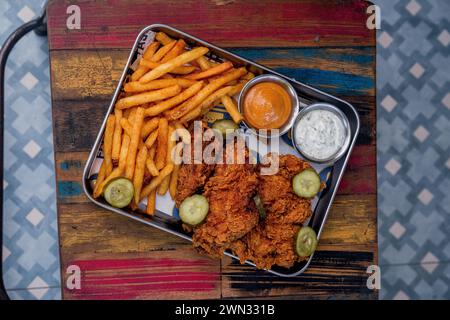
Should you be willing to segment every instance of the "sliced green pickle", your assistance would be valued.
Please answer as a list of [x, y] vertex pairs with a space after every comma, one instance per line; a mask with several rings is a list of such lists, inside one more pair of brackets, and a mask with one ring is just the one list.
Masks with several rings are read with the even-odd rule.
[[308, 168], [297, 174], [293, 179], [293, 189], [294, 193], [301, 197], [307, 198], [311, 198], [317, 195], [320, 190], [321, 182], [319, 176], [314, 169]]
[[206, 217], [208, 213], [209, 209], [209, 205], [208, 201], [204, 196], [196, 194], [187, 198], [183, 200], [179, 208], [179, 214], [182, 221], [187, 224], [194, 226], [202, 222]]
[[263, 219], [266, 217], [266, 212], [262, 202], [259, 196], [260, 195], [255, 195], [253, 199], [257, 208], [257, 209], [259, 213], [260, 218], [264, 218]]
[[234, 121], [230, 120], [224, 119], [223, 120], [219, 120], [215, 121], [212, 127], [212, 129], [219, 131], [225, 138], [227, 133], [233, 133], [237, 128], [238, 130], [238, 126]]
[[301, 228], [300, 229], [297, 235], [296, 242], [296, 251], [299, 256], [303, 257], [307, 257], [311, 255], [315, 250], [317, 246], [317, 237], [315, 231], [311, 228], [307, 226]]
[[117, 208], [121, 208], [125, 207], [130, 204], [134, 195], [134, 188], [133, 184], [129, 179], [123, 178], [117, 178], [110, 181], [105, 188], [104, 193], [104, 197], [107, 202], [111, 205]]

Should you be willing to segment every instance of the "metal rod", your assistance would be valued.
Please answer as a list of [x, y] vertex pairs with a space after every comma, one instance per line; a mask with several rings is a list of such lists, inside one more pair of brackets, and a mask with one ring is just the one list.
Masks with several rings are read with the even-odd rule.
[[[0, 181], [3, 182], [4, 176], [4, 170], [3, 172], [4, 164], [4, 112], [5, 98], [4, 94], [5, 80], [5, 70], [8, 57], [15, 44], [25, 35], [32, 30], [38, 28], [45, 28], [46, 20], [46, 10], [44, 10], [42, 15], [36, 19], [32, 20], [16, 29], [5, 41], [0, 51], [0, 146], [1, 152], [0, 157], [1, 177]], [[3, 203], [3, 186], [0, 193], [0, 201], [2, 205], [0, 211], [0, 288], [0, 300], [9, 300], [3, 281]]]

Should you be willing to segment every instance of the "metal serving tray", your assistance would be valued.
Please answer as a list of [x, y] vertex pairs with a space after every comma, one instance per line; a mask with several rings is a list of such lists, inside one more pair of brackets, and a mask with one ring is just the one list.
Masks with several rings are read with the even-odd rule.
[[[182, 38], [189, 46], [203, 46], [209, 48], [208, 57], [214, 60], [226, 59], [237, 66], [245, 66], [256, 75], [266, 73], [278, 75], [290, 82], [297, 91], [301, 107], [320, 102], [329, 103], [339, 108], [348, 118], [350, 124], [351, 138], [351, 144], [345, 155], [332, 166], [326, 189], [322, 191], [308, 225], [316, 231], [319, 239], [323, 229], [327, 216], [341, 180], [351, 153], [359, 132], [360, 124], [359, 115], [353, 106], [347, 102], [274, 71], [270, 69], [220, 48], [174, 28], [163, 24], [153, 24], [143, 29], [137, 37], [107, 112], [84, 169], [82, 185], [87, 197], [93, 202], [101, 207], [175, 235], [192, 242], [192, 237], [183, 231], [180, 221], [173, 217], [158, 211], [151, 217], [141, 214], [115, 208], [106, 203], [102, 198], [94, 199], [92, 195], [93, 191], [89, 179], [90, 171], [102, 142], [107, 116], [113, 111], [116, 100], [121, 90], [124, 81], [130, 70], [130, 67], [137, 57], [138, 51], [150, 30], [155, 32], [162, 31], [174, 38]], [[287, 277], [299, 275], [306, 270], [311, 261], [312, 256], [307, 260], [299, 262], [289, 269], [276, 266], [266, 271], [279, 276]], [[228, 252], [224, 253], [235, 259], [239, 258]], [[251, 261], [245, 262], [250, 265], [255, 266]]]

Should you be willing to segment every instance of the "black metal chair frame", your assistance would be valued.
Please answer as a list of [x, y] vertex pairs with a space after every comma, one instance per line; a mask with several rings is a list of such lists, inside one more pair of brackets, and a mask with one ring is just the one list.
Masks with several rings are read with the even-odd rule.
[[[47, 36], [47, 27], [46, 6], [45, 4], [43, 12], [39, 17], [26, 23], [15, 30], [5, 41], [0, 51], [0, 143], [1, 155], [0, 157], [1, 177], [0, 181], [3, 181], [4, 177], [3, 167], [4, 163], [4, 110], [5, 98], [4, 94], [5, 80], [5, 70], [8, 57], [15, 44], [25, 35], [30, 31], [35, 30], [35, 33], [41, 36]], [[0, 300], [9, 300], [9, 297], [5, 288], [3, 278], [3, 220], [3, 188], [1, 188], [0, 201], [2, 205], [0, 211], [0, 288]]]

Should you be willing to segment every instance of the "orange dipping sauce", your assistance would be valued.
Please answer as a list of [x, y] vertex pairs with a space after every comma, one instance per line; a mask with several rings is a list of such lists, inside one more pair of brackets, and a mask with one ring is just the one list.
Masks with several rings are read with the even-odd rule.
[[286, 123], [290, 116], [292, 108], [292, 102], [289, 93], [279, 84], [272, 82], [261, 82], [251, 87], [245, 95], [244, 99], [243, 114], [245, 121], [252, 127], [259, 129], [279, 129]]

